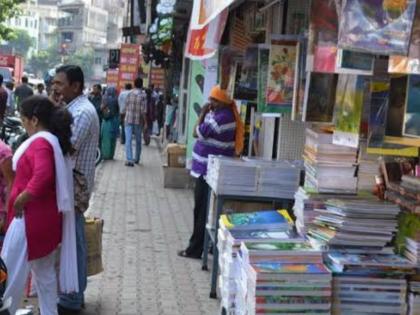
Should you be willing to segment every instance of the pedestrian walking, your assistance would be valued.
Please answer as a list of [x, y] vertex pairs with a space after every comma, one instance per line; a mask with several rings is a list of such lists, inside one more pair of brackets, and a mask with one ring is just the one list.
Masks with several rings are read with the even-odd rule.
[[114, 158], [116, 143], [118, 135], [119, 123], [119, 113], [117, 93], [116, 89], [113, 87], [109, 87], [106, 91], [103, 99], [103, 103], [101, 109], [102, 120], [100, 142], [101, 140], [101, 152], [103, 160], [109, 160]]
[[21, 301], [27, 279], [31, 270], [35, 282], [41, 314], [50, 315], [57, 314], [57, 299], [56, 250], [61, 242], [60, 265], [60, 290], [64, 292], [72, 292], [78, 290], [76, 255], [76, 244], [74, 228], [75, 221], [72, 182], [72, 164], [69, 158], [64, 158], [73, 153], [71, 141], [71, 127], [72, 119], [70, 113], [65, 109], [56, 107], [47, 97], [39, 96], [34, 96], [24, 100], [21, 104], [20, 111], [23, 125], [30, 137], [18, 149], [13, 157], [13, 168], [16, 172], [9, 202], [8, 227], [3, 246], [1, 255], [8, 269], [8, 279], [4, 299], [12, 298], [11, 306], [9, 312], [14, 315]]
[[43, 83], [39, 83], [36, 88], [35, 95], [40, 95], [47, 96], [47, 92], [45, 91], [45, 87]]
[[[75, 184], [80, 185], [86, 182], [86, 187], [75, 187], [75, 191], [87, 191], [89, 196], [92, 192], [94, 184], [96, 151], [98, 147], [99, 137], [99, 119], [95, 108], [85, 95], [83, 95], [84, 81], [84, 76], [83, 72], [79, 66], [71, 65], [65, 65], [56, 69], [56, 74], [53, 81], [53, 89], [57, 95], [61, 95], [62, 100], [67, 104], [67, 108], [73, 116], [72, 135], [72, 140], [73, 146], [76, 152], [74, 156], [75, 162], [75, 172], [80, 180], [75, 180]], [[87, 284], [87, 253], [85, 235], [85, 220], [83, 211], [88, 210], [83, 206], [86, 200], [81, 200], [83, 196], [75, 195], [76, 219], [76, 231], [77, 257], [79, 288], [78, 293], [64, 294], [60, 294], [59, 299], [59, 310], [60, 314], [72, 314], [81, 310], [84, 303], [84, 294]]]
[[8, 97], [9, 96], [7, 91], [6, 88], [3, 87], [3, 77], [0, 73], [0, 124], [1, 124], [4, 118], [5, 112], [6, 112]]
[[[134, 82], [134, 88], [128, 95], [125, 104], [125, 133], [126, 141], [125, 145], [126, 153], [126, 161], [125, 165], [131, 167], [140, 163], [142, 144], [142, 134], [143, 128], [147, 128], [146, 117], [146, 95], [142, 89], [143, 87], [143, 81], [141, 78], [137, 78]], [[133, 160], [132, 145], [132, 136], [134, 135], [136, 146], [134, 159]]]
[[155, 106], [156, 102], [155, 93], [152, 89], [146, 89], [146, 126], [147, 134], [148, 136], [152, 135], [153, 131], [153, 123], [155, 120], [156, 114], [156, 110]]
[[22, 101], [31, 96], [34, 95], [33, 89], [29, 86], [28, 82], [28, 78], [25, 76], [23, 76], [21, 80], [22, 81], [21, 85], [17, 86], [15, 90], [15, 99], [17, 103], [17, 107], [18, 111], [20, 109], [20, 105], [22, 102]]
[[124, 124], [125, 118], [125, 109], [126, 99], [128, 95], [132, 89], [132, 84], [128, 82], [125, 86], [124, 90], [122, 91], [121, 92], [118, 98], [118, 102], [120, 114], [121, 137], [121, 144], [124, 145], [125, 143], [125, 127], [124, 129], [125, 123]]
[[165, 110], [164, 97], [163, 95], [159, 95], [159, 99], [156, 105], [156, 118], [158, 126], [158, 131], [157, 135], [160, 136], [161, 130], [163, 129], [164, 125], [164, 118]]
[[4, 231], [5, 227], [6, 220], [7, 214], [7, 204], [11, 189], [14, 177], [14, 173], [12, 167], [12, 151], [10, 147], [0, 139], [0, 231]]
[[8, 80], [5, 84], [5, 88], [7, 93], [8, 93], [8, 97], [6, 107], [6, 116], [10, 116], [14, 115], [15, 109], [15, 99], [14, 86], [13, 82], [9, 81]]
[[96, 110], [100, 123], [101, 125], [102, 121], [102, 114], [101, 110], [102, 102], [102, 88], [100, 84], [94, 84], [92, 88], [92, 90], [88, 97], [89, 101], [93, 104]]
[[210, 154], [214, 155], [233, 156], [240, 153], [243, 148], [244, 127], [234, 102], [228, 95], [226, 91], [221, 89], [219, 86], [214, 86], [210, 92], [209, 103], [203, 107], [196, 126], [194, 130], [194, 135], [197, 139], [193, 149], [191, 175], [196, 178], [194, 194], [194, 221], [193, 232], [190, 238], [188, 247], [184, 250], [179, 251], [178, 255], [182, 257], [195, 258], [201, 258], [203, 250], [207, 205], [208, 201], [209, 187], [205, 179], [207, 171], [207, 159]]

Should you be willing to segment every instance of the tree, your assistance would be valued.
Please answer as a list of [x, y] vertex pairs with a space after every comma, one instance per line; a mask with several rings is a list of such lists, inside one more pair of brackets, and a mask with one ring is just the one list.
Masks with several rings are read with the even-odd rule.
[[57, 67], [61, 62], [61, 57], [58, 52], [58, 49], [53, 46], [44, 51], [40, 51], [32, 56], [27, 65], [32, 68], [33, 72], [37, 73], [39, 75], [43, 75], [50, 69]]
[[68, 64], [72, 64], [77, 65], [81, 67], [84, 73], [85, 78], [91, 78], [93, 74], [94, 54], [94, 53], [93, 49], [89, 48], [84, 48], [86, 49], [80, 49], [75, 52], [76, 53], [71, 54], [66, 58], [65, 63]]
[[23, 30], [14, 30], [13, 33], [12, 37], [8, 42], [5, 47], [11, 48], [15, 53], [20, 55], [26, 57], [27, 54], [29, 50], [34, 44], [34, 38], [29, 35], [27, 31]]
[[19, 10], [18, 5], [23, 3], [27, 1], [25, 0], [0, 0], [0, 40], [8, 40], [12, 37], [13, 31], [12, 29], [4, 25], [3, 23], [11, 18], [15, 17], [15, 16], [19, 15], [20, 11]]

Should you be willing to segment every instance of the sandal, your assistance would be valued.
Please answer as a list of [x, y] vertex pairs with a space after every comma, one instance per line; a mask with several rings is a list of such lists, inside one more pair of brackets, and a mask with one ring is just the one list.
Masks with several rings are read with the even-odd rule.
[[178, 256], [186, 258], [199, 259], [201, 259], [201, 257], [199, 257], [187, 254], [186, 251], [187, 250], [180, 250], [182, 251], [178, 251], [177, 254]]

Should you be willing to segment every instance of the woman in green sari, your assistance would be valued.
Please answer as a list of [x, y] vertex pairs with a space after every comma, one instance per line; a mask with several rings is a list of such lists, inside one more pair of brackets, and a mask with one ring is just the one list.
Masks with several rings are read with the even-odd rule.
[[103, 118], [101, 128], [101, 152], [103, 160], [110, 160], [114, 158], [115, 148], [118, 135], [119, 121], [119, 112], [117, 92], [114, 87], [110, 87], [106, 89], [103, 99], [102, 108], [101, 106], [102, 118]]

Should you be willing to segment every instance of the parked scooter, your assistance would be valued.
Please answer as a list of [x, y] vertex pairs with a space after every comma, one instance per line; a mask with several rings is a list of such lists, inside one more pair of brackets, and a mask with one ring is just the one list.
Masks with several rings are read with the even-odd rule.
[[11, 147], [13, 152], [14, 152], [21, 143], [27, 139], [27, 134], [23, 126], [20, 118], [13, 116], [9, 116], [4, 118], [0, 133], [0, 139], [2, 140]]

